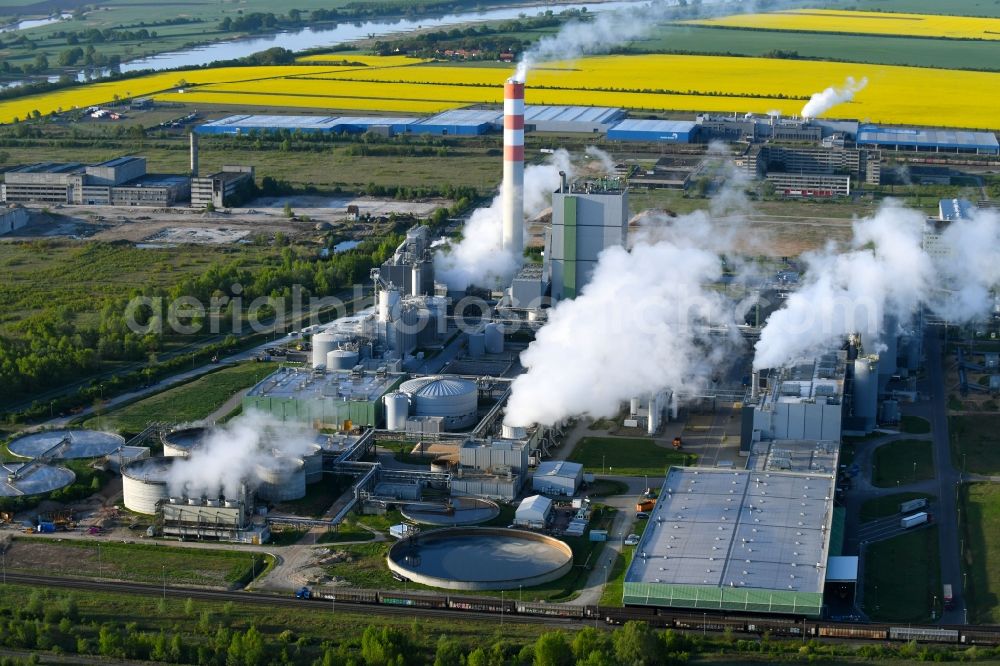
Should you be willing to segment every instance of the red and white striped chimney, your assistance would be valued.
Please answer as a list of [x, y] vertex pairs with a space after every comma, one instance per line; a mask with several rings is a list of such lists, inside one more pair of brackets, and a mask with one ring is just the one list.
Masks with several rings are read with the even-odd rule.
[[523, 204], [524, 150], [524, 95], [525, 83], [510, 78], [504, 85], [504, 159], [502, 193], [502, 247], [519, 259], [523, 252]]

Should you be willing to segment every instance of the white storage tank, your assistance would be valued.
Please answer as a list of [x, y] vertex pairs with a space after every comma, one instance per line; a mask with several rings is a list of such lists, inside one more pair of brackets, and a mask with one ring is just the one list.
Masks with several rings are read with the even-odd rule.
[[386, 429], [392, 431], [404, 431], [409, 413], [409, 398], [405, 393], [399, 392], [393, 392], [386, 395], [384, 399], [386, 410]]
[[492, 354], [499, 354], [504, 352], [504, 332], [503, 325], [498, 323], [489, 323], [485, 329], [485, 352]]
[[485, 352], [485, 334], [481, 332], [469, 333], [468, 346], [469, 356], [476, 358], [483, 356]]
[[123, 500], [126, 508], [137, 513], [152, 515], [156, 513], [158, 503], [166, 501], [169, 496], [167, 480], [175, 458], [169, 457], [157, 457], [144, 459], [127, 465], [122, 469], [123, 485]]
[[405, 382], [400, 386], [400, 390], [409, 396], [412, 404], [412, 416], [432, 416], [443, 417], [446, 430], [461, 429], [475, 424], [477, 419], [478, 391], [476, 383], [462, 378], [437, 375], [412, 379]]
[[300, 499], [306, 495], [305, 465], [302, 459], [289, 457], [276, 457], [256, 466], [256, 473], [258, 482], [257, 495], [261, 498], [269, 501], [278, 502]]
[[186, 458], [190, 456], [192, 450], [201, 445], [206, 433], [206, 429], [202, 427], [196, 427], [192, 428], [184, 428], [161, 433], [161, 441], [163, 445], [163, 457], [181, 457]]
[[312, 484], [322, 480], [323, 472], [323, 450], [321, 446], [317, 444], [312, 444], [309, 448], [309, 452], [303, 456], [305, 480], [306, 484]]
[[322, 367], [326, 365], [328, 354], [336, 348], [338, 340], [334, 333], [324, 331], [316, 334], [312, 338], [312, 368]]
[[340, 349], [336, 349], [327, 353], [326, 360], [326, 368], [328, 371], [349, 370], [353, 369], [359, 363], [359, 352], [352, 350]]

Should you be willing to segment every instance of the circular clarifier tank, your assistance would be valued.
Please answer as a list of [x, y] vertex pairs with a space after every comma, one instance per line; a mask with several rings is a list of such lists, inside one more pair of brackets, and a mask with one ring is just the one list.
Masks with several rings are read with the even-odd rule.
[[474, 525], [489, 521], [499, 515], [499, 507], [492, 501], [476, 498], [458, 497], [452, 499], [449, 506], [444, 504], [437, 506], [424, 504], [404, 505], [401, 512], [405, 518], [418, 523], [437, 526], [451, 526]]
[[18, 457], [35, 458], [51, 450], [50, 457], [64, 459], [87, 458], [95, 458], [107, 455], [115, 451], [125, 443], [124, 438], [111, 433], [88, 430], [75, 430], [64, 429], [38, 432], [18, 437], [8, 445], [10, 452]]
[[0, 466], [0, 496], [6, 497], [32, 495], [50, 492], [64, 487], [72, 483], [75, 479], [75, 474], [67, 468], [50, 465], [37, 465], [30, 463], [5, 463]]
[[573, 557], [571, 548], [560, 540], [527, 531], [497, 528], [446, 528], [422, 533], [399, 541], [390, 548], [387, 559], [390, 570], [415, 582], [439, 588], [466, 590], [504, 590], [537, 585], [559, 579], [571, 570]]
[[168, 431], [161, 434], [161, 441], [163, 445], [163, 455], [166, 457], [189, 457], [192, 450], [201, 445], [207, 433], [206, 428], [200, 427], [194, 427], [190, 428], [184, 428]]

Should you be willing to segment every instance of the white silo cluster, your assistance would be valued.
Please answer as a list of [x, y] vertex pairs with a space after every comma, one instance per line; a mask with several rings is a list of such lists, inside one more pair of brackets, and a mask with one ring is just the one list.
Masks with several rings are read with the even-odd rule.
[[634, 427], [639, 426], [644, 416], [646, 429], [649, 434], [654, 434], [659, 431], [663, 423], [677, 417], [677, 401], [672, 391], [662, 391], [660, 392], [652, 393], [645, 397], [635, 397], [630, 400], [630, 419], [625, 423]]
[[477, 421], [478, 399], [478, 387], [475, 382], [457, 377], [443, 376], [437, 375], [417, 378], [406, 381], [398, 388], [409, 397], [413, 417], [442, 417], [446, 430], [456, 430], [472, 426]]
[[386, 420], [386, 429], [393, 431], [400, 432], [406, 430], [406, 423], [409, 416], [410, 398], [406, 393], [397, 391], [388, 394], [384, 397]]

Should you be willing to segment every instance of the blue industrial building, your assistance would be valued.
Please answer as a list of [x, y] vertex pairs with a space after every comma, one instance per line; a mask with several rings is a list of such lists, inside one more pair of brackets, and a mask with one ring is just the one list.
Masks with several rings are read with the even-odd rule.
[[886, 150], [928, 152], [966, 153], [975, 154], [1000, 154], [1000, 144], [993, 133], [955, 130], [943, 130], [914, 128], [885, 127], [874, 125], [863, 125], [858, 128], [857, 141], [858, 146], [873, 146]]
[[525, 109], [525, 127], [534, 131], [547, 132], [582, 133], [604, 133], [613, 125], [624, 118], [626, 113], [621, 109], [608, 107], [574, 106], [528, 105]]
[[611, 140], [662, 142], [669, 143], [691, 143], [696, 136], [697, 124], [692, 121], [627, 119], [610, 128], [607, 133], [607, 138]]
[[432, 134], [462, 136], [473, 136], [485, 134], [492, 129], [500, 125], [503, 112], [495, 110], [455, 109], [440, 113], [436, 115], [408, 126], [407, 131], [417, 134]]
[[315, 132], [339, 132], [362, 133], [374, 128], [386, 128], [393, 134], [406, 132], [409, 126], [418, 122], [420, 118], [412, 117], [343, 117], [276, 115], [234, 115], [200, 125], [194, 131], [199, 134], [244, 134], [252, 131], [275, 132], [284, 130], [310, 133]]

